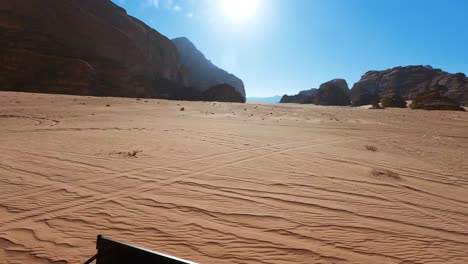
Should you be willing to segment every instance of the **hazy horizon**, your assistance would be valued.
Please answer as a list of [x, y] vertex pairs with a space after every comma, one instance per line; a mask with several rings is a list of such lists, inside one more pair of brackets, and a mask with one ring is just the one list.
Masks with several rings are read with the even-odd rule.
[[286, 94], [295, 94], [299, 91], [317, 87], [322, 83], [335, 78], [344, 78], [351, 87], [368, 70], [383, 70], [397, 66], [418, 65], [429, 65], [451, 73], [468, 72], [468, 54], [465, 49], [468, 44], [468, 23], [465, 18], [468, 2], [464, 1], [424, 1], [420, 0], [408, 1], [399, 0], [390, 2], [363, 0], [346, 1], [342, 0], [323, 1], [319, 0], [310, 1], [302, 0], [289, 1], [279, 0], [228, 0], [216, 1], [202, 0], [198, 1], [190, 0], [113, 0], [117, 4], [126, 9], [129, 14], [141, 20], [169, 38], [187, 37], [216, 65], [236, 75], [244, 81], [248, 97], [267, 97]]

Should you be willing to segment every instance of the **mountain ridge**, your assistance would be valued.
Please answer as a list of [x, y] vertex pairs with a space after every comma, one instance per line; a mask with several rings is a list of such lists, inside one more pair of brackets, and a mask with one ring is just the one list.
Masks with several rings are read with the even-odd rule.
[[214, 86], [222, 84], [227, 84], [233, 87], [245, 98], [246, 94], [243, 81], [234, 75], [222, 69], [215, 65], [209, 60], [205, 56], [188, 38], [185, 37], [173, 38], [172, 41], [175, 45], [179, 53], [181, 66], [184, 72], [186, 72], [184, 83], [188, 86], [194, 87], [202, 92], [203, 92]]

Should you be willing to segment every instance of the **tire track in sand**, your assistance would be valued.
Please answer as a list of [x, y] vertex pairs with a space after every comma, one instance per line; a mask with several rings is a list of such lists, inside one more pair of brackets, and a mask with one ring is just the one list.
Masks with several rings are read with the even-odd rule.
[[[24, 220], [33, 221], [40, 220], [45, 214], [54, 215], [58, 215], [61, 213], [72, 211], [88, 207], [97, 202], [110, 200], [126, 196], [130, 194], [157, 189], [162, 184], [159, 182], [154, 182], [152, 188], [144, 188], [150, 185], [146, 182], [136, 186], [108, 194], [99, 194], [88, 198], [80, 199], [45, 208], [43, 208], [14, 215], [7, 219], [3, 219], [0, 223], [0, 230], [8, 230], [10, 226], [19, 224]], [[156, 166], [133, 171], [120, 173], [116, 175], [110, 175], [103, 178], [78, 181], [78, 183], [83, 183], [90, 184], [94, 182], [100, 182], [104, 179], [105, 180], [111, 179], [115, 180], [120, 177], [136, 176], [140, 173], [160, 168], [166, 168], [170, 166]], [[246, 158], [235, 160], [224, 164], [215, 166], [211, 168], [205, 169], [202, 173], [206, 171], [215, 170], [224, 167], [228, 167], [229, 165], [244, 161], [248, 159], [254, 159], [258, 157]], [[204, 157], [188, 160], [190, 161], [178, 162], [176, 163], [177, 165], [189, 163], [195, 161], [212, 158], [219, 155], [215, 154], [208, 157]], [[303, 146], [297, 147], [293, 147], [299, 143], [298, 142], [292, 143], [284, 143], [276, 144], [276, 146], [287, 145], [293, 145], [289, 149], [303, 148]], [[255, 150], [270, 148], [273, 146], [268, 146], [252, 148]], [[234, 155], [240, 152], [245, 153], [249, 153], [252, 149], [237, 151]], [[62, 189], [57, 187], [55, 190], [50, 190], [49, 192]], [[275, 150], [268, 153], [273, 154], [277, 152]], [[72, 187], [68, 186], [68, 188], [81, 188], [76, 186]], [[233, 154], [232, 152], [222, 154], [220, 155]]]
[[[275, 144], [276, 146], [281, 145], [289, 145], [293, 146], [284, 150], [274, 150], [256, 157], [242, 158], [206, 169], [177, 177], [173, 177], [169, 179], [160, 181], [153, 183], [151, 188], [147, 188], [150, 184], [146, 182], [130, 188], [108, 194], [96, 195], [91, 197], [68, 202], [38, 210], [30, 211], [15, 215], [0, 222], [1, 227], [0, 230], [7, 230], [12, 226], [21, 225], [22, 220], [34, 221], [43, 220], [45, 215], [50, 215], [54, 216], [80, 209], [86, 208], [97, 202], [103, 201], [107, 201], [127, 196], [133, 193], [138, 193], [156, 189], [162, 186], [176, 182], [185, 177], [190, 177], [228, 167], [232, 165], [249, 161], [264, 157], [285, 153], [296, 150], [319, 146], [350, 142], [363, 140], [363, 138], [355, 138], [351, 139], [341, 139], [328, 142], [324, 142], [308, 145], [304, 145], [303, 142], [285, 143]], [[104, 179], [114, 179], [131, 175], [136, 177], [140, 173], [156, 169], [151, 167], [126, 173], [120, 173], [117, 175], [110, 175]], [[253, 150], [271, 148], [272, 146], [266, 146], [243, 150], [236, 152], [248, 153]], [[88, 184], [99, 181], [94, 179], [85, 182]], [[194, 159], [184, 162], [179, 162], [183, 164], [191, 162], [196, 159]], [[196, 160], [210, 158], [208, 157], [197, 158]], [[294, 146], [300, 143], [300, 146], [294, 148]], [[102, 177], [98, 180], [102, 181]], [[168, 166], [162, 166], [163, 168]]]
[[[89, 184], [105, 180], [109, 180], [116, 179], [120, 177], [142, 173], [153, 170], [160, 169], [167, 169], [173, 166], [177, 166], [210, 159], [222, 157], [222, 156], [233, 155], [243, 153], [248, 153], [252, 151], [260, 150], [275, 147], [279, 147], [285, 145], [292, 145], [291, 143], [287, 143], [283, 142], [283, 143], [274, 144], [270, 145], [251, 148], [242, 150], [224, 152], [191, 159], [184, 161], [180, 161], [165, 165], [155, 166], [150, 166], [142, 169], [120, 172], [116, 172], [107, 176], [96, 178], [87, 179], [79, 180], [74, 182], [75, 188], [81, 185]], [[26, 193], [22, 195], [9, 198], [5, 197], [3, 199], [14, 199], [20, 197], [27, 197], [39, 195], [60, 190], [66, 187], [68, 188], [73, 187], [67, 184], [54, 181], [46, 180], [42, 180], [38, 178], [34, 178], [34, 182], [35, 181], [42, 184], [51, 185], [59, 185], [54, 189], [49, 189], [35, 192], [31, 193]], [[10, 170], [16, 170], [25, 173], [34, 174], [38, 174], [35, 172], [33, 172], [22, 169], [18, 169], [10, 166]], [[83, 163], [81, 164], [86, 165], [93, 169], [94, 165], [87, 163]], [[46, 177], [42, 173], [37, 175], [42, 178]], [[69, 152], [55, 152], [61, 154]], [[3, 151], [3, 153], [8, 153], [8, 151]], [[293, 143], [298, 145], [298, 142]], [[33, 152], [29, 154], [34, 155]], [[0, 220], [0, 224], [2, 223]]]
[[[397, 198], [393, 197], [388, 197], [366, 188], [352, 184], [354, 186], [350, 187], [358, 190], [356, 191], [366, 191], [371, 193], [376, 196], [389, 202], [396, 203], [411, 210], [415, 210], [427, 215], [437, 218], [443, 221], [448, 221], [455, 225], [460, 227], [465, 230], [468, 230], [468, 225], [466, 224], [450, 218], [447, 218], [438, 214], [429, 211], [413, 205], [408, 204]], [[281, 163], [287, 166], [303, 172], [304, 173], [310, 173], [303, 169], [294, 166], [281, 160], [270, 158], [272, 161]], [[339, 185], [343, 186], [343, 183], [331, 178], [327, 177], [323, 177], [323, 179], [327, 180]], [[307, 162], [311, 162], [308, 160], [303, 158], [295, 157]], [[347, 185], [346, 188], [351, 186]], [[448, 230], [445, 231], [449, 232]]]

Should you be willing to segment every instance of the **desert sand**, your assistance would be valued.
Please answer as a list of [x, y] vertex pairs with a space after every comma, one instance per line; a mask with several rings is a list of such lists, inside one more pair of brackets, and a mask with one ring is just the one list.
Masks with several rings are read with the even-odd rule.
[[1, 92], [0, 97], [0, 263], [82, 263], [95, 253], [95, 238], [99, 234], [204, 264], [229, 263], [468, 263], [468, 112], [431, 112], [403, 109], [370, 110], [362, 108], [301, 105], [241, 104], [83, 97]]

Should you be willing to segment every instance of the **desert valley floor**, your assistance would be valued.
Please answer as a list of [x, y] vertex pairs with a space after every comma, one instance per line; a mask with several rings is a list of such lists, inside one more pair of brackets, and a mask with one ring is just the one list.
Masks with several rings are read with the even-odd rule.
[[360, 108], [287, 105], [214, 103], [10, 93], [0, 93], [0, 263], [82, 263], [95, 253], [95, 238], [99, 234], [204, 264], [227, 263], [406, 263], [468, 263], [468, 113], [415, 111], [406, 109], [371, 110]]

